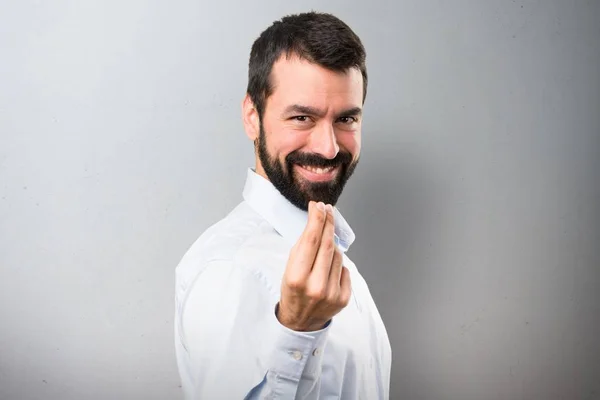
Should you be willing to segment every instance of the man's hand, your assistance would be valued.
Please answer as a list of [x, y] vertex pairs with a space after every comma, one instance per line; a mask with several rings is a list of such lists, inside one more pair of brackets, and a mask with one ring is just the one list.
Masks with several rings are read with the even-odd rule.
[[348, 304], [351, 294], [351, 283], [348, 269], [342, 265], [343, 258], [334, 241], [334, 219], [332, 206], [310, 201], [309, 205], [307, 225], [303, 233], [291, 251], [283, 278], [281, 289], [281, 297], [278, 308], [277, 317], [284, 326], [296, 331], [313, 331], [322, 329], [328, 321]]

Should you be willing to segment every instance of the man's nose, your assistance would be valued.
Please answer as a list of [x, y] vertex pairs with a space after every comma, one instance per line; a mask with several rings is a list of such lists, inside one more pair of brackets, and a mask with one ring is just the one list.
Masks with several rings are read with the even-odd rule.
[[323, 158], [331, 159], [335, 158], [339, 152], [339, 146], [337, 142], [337, 139], [334, 128], [330, 123], [323, 123], [321, 125], [316, 127], [311, 134], [311, 151], [322, 156]]

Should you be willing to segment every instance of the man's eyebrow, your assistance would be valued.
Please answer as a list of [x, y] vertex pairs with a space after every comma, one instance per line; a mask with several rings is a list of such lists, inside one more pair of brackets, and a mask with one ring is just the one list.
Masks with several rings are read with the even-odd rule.
[[325, 115], [325, 111], [313, 107], [295, 104], [287, 107], [284, 111], [284, 115], [295, 114], [309, 115], [311, 116], [322, 117]]
[[360, 116], [362, 113], [362, 109], [359, 107], [354, 107], [343, 111], [337, 115], [337, 118], [349, 116]]
[[[295, 114], [310, 115], [308, 116], [323, 117], [326, 113], [326, 112], [317, 108], [313, 107], [295, 104], [287, 107], [284, 111], [284, 115]], [[336, 117], [337, 118], [348, 116], [360, 116], [362, 113], [362, 109], [359, 107], [354, 107], [343, 111], [337, 114]]]

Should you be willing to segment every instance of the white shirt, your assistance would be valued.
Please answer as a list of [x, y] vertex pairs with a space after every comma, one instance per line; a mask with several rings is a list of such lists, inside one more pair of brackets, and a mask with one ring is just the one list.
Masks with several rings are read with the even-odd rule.
[[[331, 320], [324, 329], [314, 332], [296, 332], [280, 324], [275, 315], [275, 309], [280, 297], [281, 282], [291, 248], [299, 238], [307, 223], [307, 213], [294, 206], [266, 179], [249, 169], [243, 195], [244, 200], [224, 218], [206, 230], [185, 254], [176, 269], [175, 341], [178, 366], [186, 399], [226, 400], [241, 399], [314, 399], [374, 400], [389, 398], [391, 348], [386, 330], [366, 283], [351, 260], [344, 253], [344, 265], [349, 269], [352, 287], [352, 297], [348, 305]], [[335, 213], [335, 239], [341, 251], [345, 252], [355, 239], [353, 231], [336, 208]]]

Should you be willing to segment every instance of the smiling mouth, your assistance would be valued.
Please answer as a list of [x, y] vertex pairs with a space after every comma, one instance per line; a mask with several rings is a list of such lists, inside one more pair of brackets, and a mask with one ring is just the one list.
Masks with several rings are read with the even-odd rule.
[[310, 181], [321, 182], [325, 181], [329, 181], [335, 177], [339, 169], [339, 166], [333, 167], [334, 166], [326, 167], [316, 167], [297, 164], [296, 163], [295, 167], [303, 177]]
[[321, 168], [322, 167], [316, 167], [301, 165], [299, 165], [300, 167], [309, 171], [313, 173], [319, 174], [323, 174], [331, 172], [334, 168], [333, 166]]

